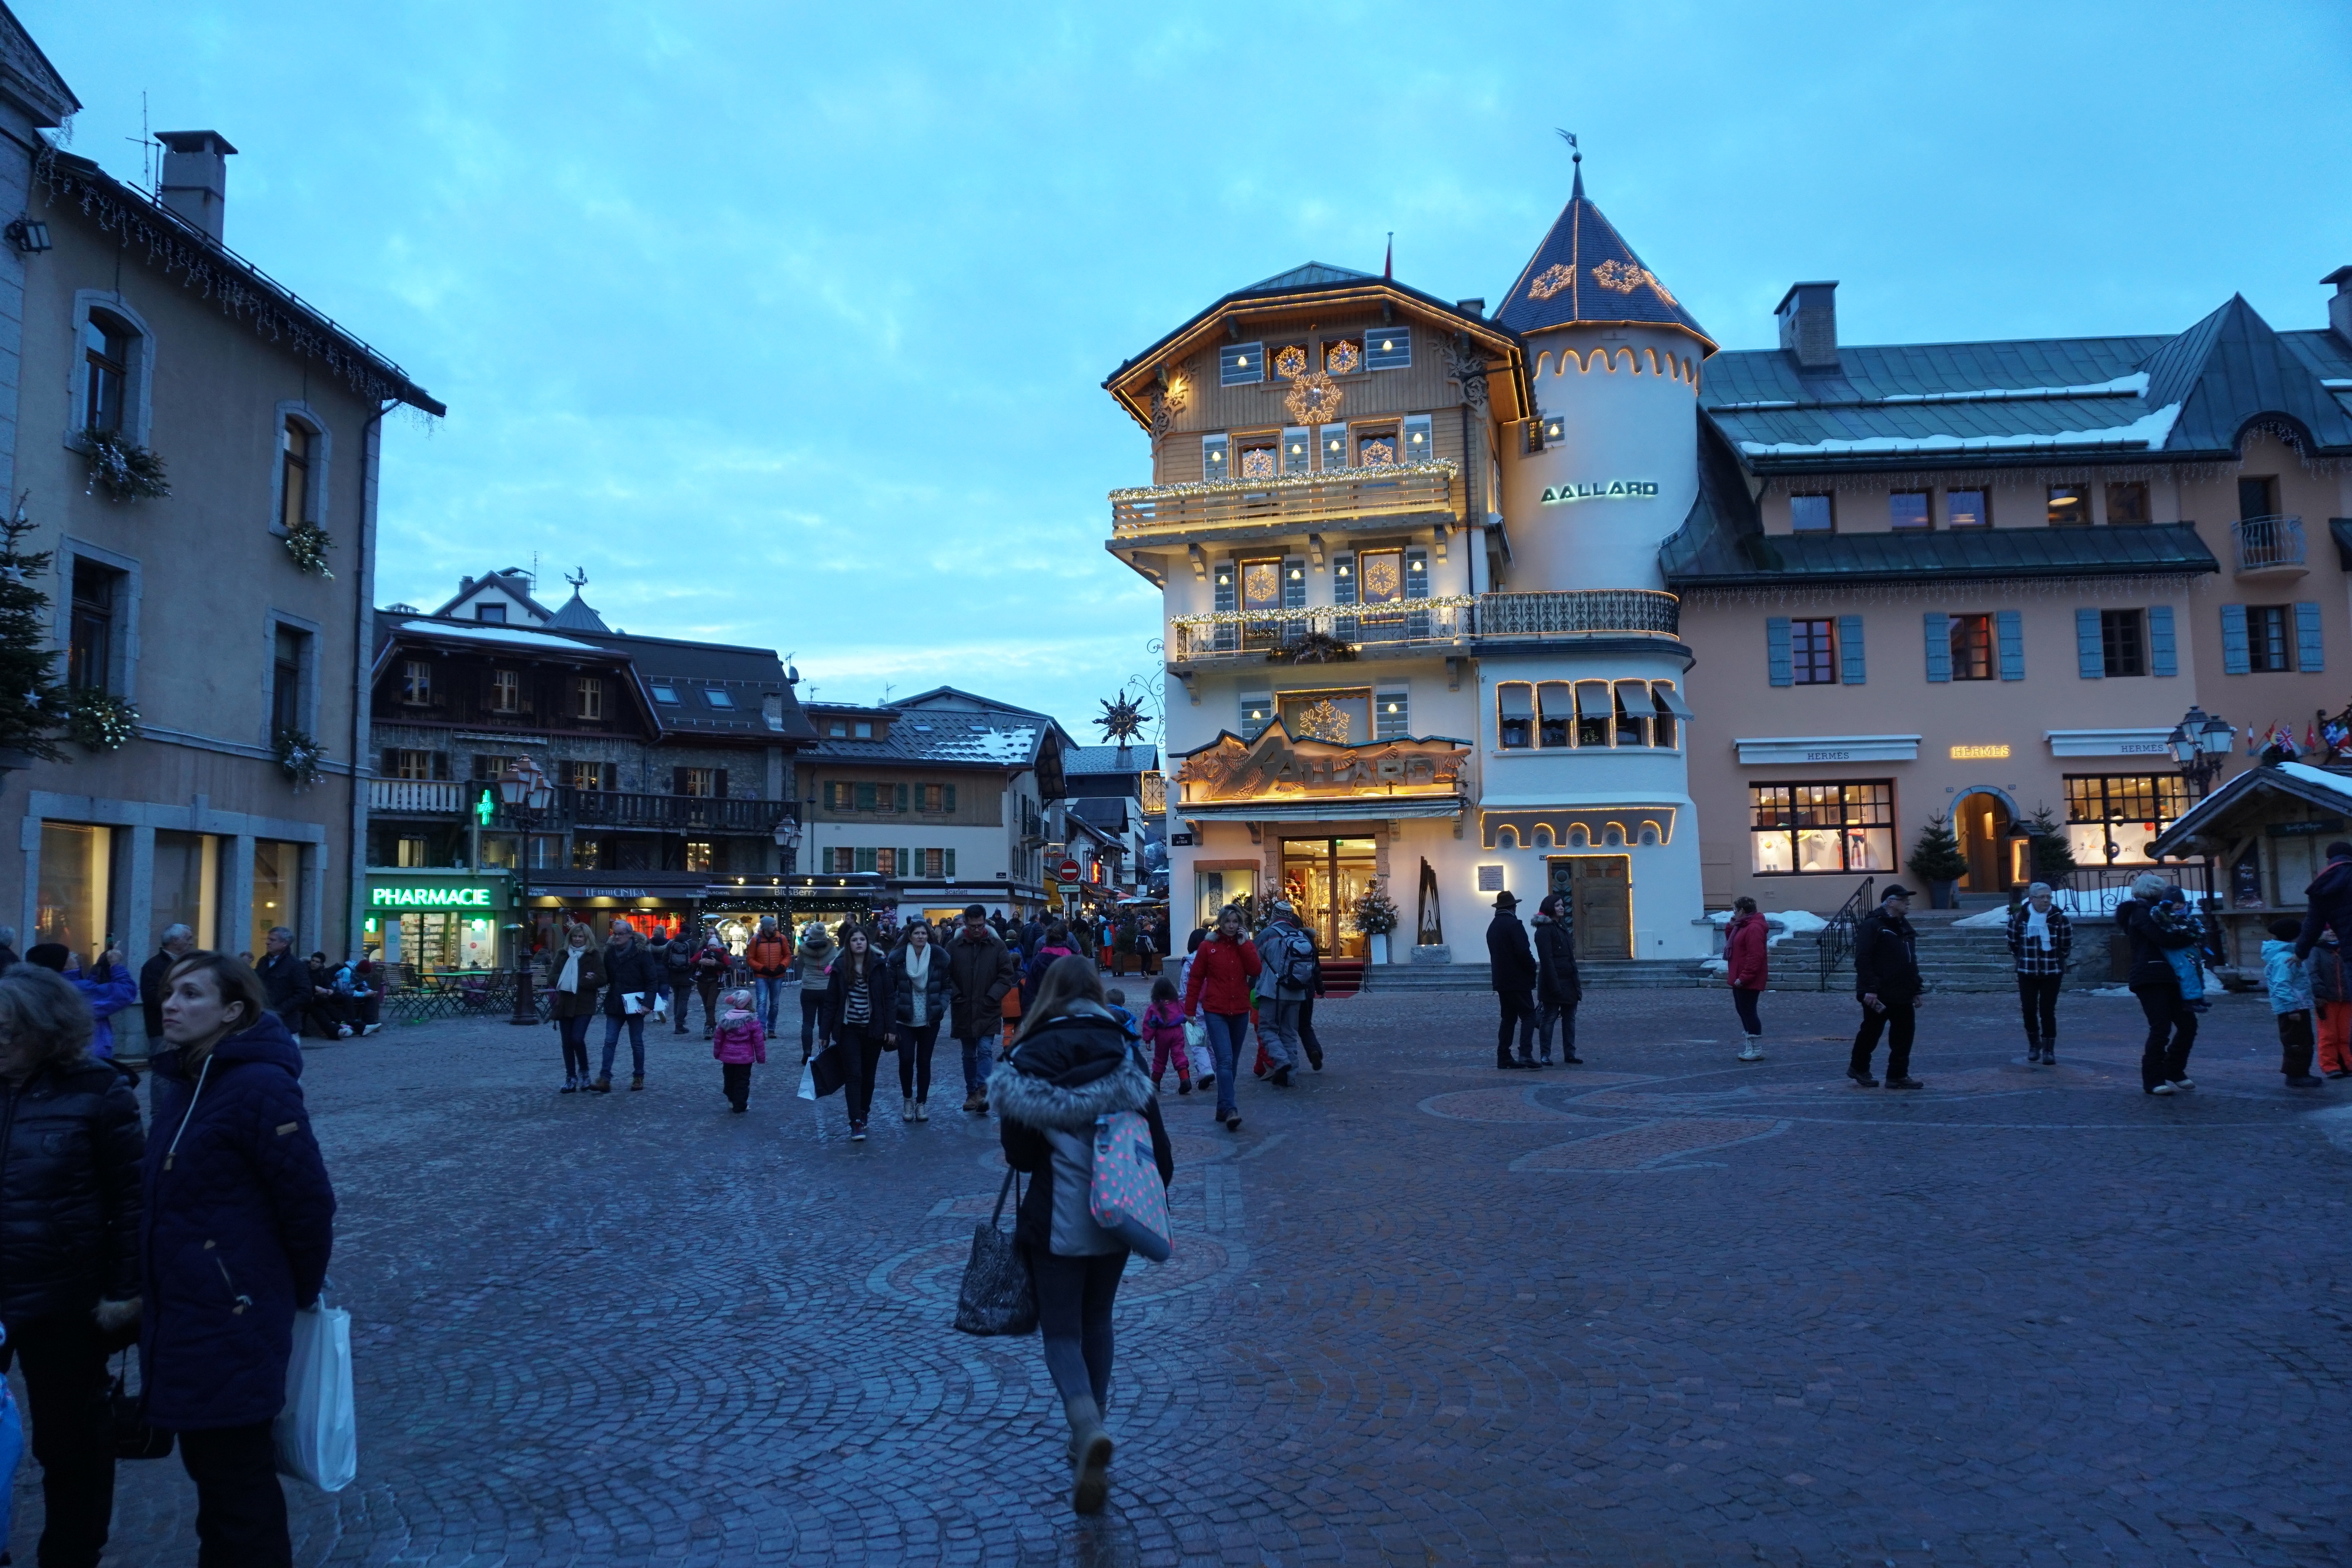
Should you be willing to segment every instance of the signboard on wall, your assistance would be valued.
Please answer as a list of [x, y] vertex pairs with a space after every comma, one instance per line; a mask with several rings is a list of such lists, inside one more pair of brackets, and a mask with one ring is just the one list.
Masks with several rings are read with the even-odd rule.
[[1562, 504], [1600, 499], [1639, 499], [1658, 497], [1661, 486], [1657, 482], [1619, 479], [1547, 486], [1540, 496], [1541, 504]]
[[422, 910], [446, 911], [487, 910], [494, 907], [494, 890], [487, 884], [446, 883], [420, 883], [413, 884], [376, 884], [370, 889], [370, 908], [381, 910]]

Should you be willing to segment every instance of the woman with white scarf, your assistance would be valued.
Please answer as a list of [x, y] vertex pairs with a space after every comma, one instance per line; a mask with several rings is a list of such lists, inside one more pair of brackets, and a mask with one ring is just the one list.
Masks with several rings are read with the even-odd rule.
[[590, 1021], [596, 1010], [597, 993], [605, 981], [601, 956], [585, 924], [571, 924], [566, 930], [566, 946], [551, 957], [546, 985], [552, 996], [551, 1013], [560, 1036], [567, 1079], [562, 1093], [572, 1093], [586, 1089], [592, 1081], [587, 1037]]
[[2055, 1006], [2071, 952], [2071, 925], [2065, 913], [2055, 906], [2051, 886], [2038, 880], [2030, 884], [2027, 898], [2012, 907], [2007, 925], [2007, 940], [2014, 960], [2025, 1031], [2029, 1045], [2029, 1064], [2054, 1064]]
[[902, 1116], [907, 1122], [927, 1121], [933, 1047], [942, 1021], [949, 1016], [956, 992], [946, 957], [931, 941], [929, 925], [919, 919], [908, 926], [903, 942], [892, 956], [896, 998], [896, 1036], [902, 1095]]

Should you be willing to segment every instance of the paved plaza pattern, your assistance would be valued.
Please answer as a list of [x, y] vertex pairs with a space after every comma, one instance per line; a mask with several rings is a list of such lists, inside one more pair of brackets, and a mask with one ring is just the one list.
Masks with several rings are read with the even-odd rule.
[[[1320, 1009], [1329, 1069], [1288, 1092], [1245, 1082], [1238, 1137], [1212, 1124], [1212, 1097], [1167, 1098], [1178, 1166], [1171, 1262], [1132, 1265], [1120, 1298], [1113, 1508], [1085, 1522], [1067, 1512], [1060, 1415], [1034, 1340], [972, 1340], [948, 1327], [971, 1226], [992, 1204], [1001, 1169], [992, 1123], [958, 1113], [953, 1082], [929, 1124], [900, 1124], [888, 1059], [871, 1141], [849, 1145], [838, 1105], [796, 1100], [797, 1051], [776, 1051], [745, 1116], [728, 1114], [705, 1041], [656, 1033], [647, 1092], [562, 1097], [553, 1034], [487, 1023], [405, 1029], [310, 1051], [304, 1083], [341, 1201], [332, 1287], [353, 1313], [362, 1427], [359, 1480], [334, 1498], [292, 1487], [298, 1563], [476, 1568], [564, 1563], [2203, 1563], [2337, 1564], [2352, 1559], [2351, 1085], [2291, 1098], [2260, 998], [2220, 999], [2180, 1098], [2141, 1095], [2132, 1001], [2069, 995], [2057, 1069], [2030, 1070], [2004, 998], [1929, 998], [1911, 1095], [1854, 1090], [1843, 1080], [1851, 998], [1768, 995], [1770, 1060], [1743, 1066], [1722, 991], [1600, 992], [1582, 1009], [1584, 1068], [1496, 1073], [1489, 997], [1357, 998]], [[124, 1465], [110, 1564], [191, 1563], [193, 1492], [175, 1461]], [[29, 1563], [40, 1505], [29, 1462], [18, 1486], [17, 1562]]]

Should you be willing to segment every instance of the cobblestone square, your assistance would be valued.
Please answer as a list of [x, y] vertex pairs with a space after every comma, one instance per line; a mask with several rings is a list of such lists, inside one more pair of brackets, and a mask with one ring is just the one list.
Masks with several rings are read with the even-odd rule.
[[[1489, 998], [1441, 995], [1328, 1002], [1318, 1019], [1330, 1066], [1288, 1092], [1244, 1083], [1238, 1136], [1211, 1123], [1212, 1096], [1168, 1097], [1179, 1249], [1168, 1266], [1132, 1265], [1120, 1301], [1113, 1510], [1082, 1525], [1066, 1511], [1059, 1415], [1034, 1340], [975, 1341], [949, 1328], [961, 1263], [1001, 1170], [992, 1123], [959, 1113], [951, 1051], [936, 1119], [847, 1144], [839, 1106], [796, 1100], [797, 1052], [785, 1044], [734, 1117], [700, 1036], [654, 1035], [647, 1092], [563, 1097], [553, 1034], [487, 1024], [417, 1027], [310, 1051], [304, 1082], [342, 1202], [332, 1286], [354, 1317], [362, 1448], [359, 1481], [335, 1498], [292, 1487], [298, 1563], [462, 1568], [550, 1563], [2340, 1563], [2352, 1555], [2352, 1276], [2344, 1244], [2352, 1173], [2352, 1090], [2288, 1095], [2260, 999], [2221, 998], [2191, 1063], [2196, 1092], [2164, 1101], [2137, 1092], [2137, 1009], [2127, 998], [2068, 996], [2057, 1068], [2027, 1068], [2008, 998], [1934, 997], [1922, 1008], [1918, 1094], [1856, 1091], [1843, 1082], [1850, 998], [1768, 995], [1769, 1061], [1744, 1066], [1721, 991], [1599, 992], [1582, 1009], [1583, 1069], [1496, 1073]], [[192, 1563], [192, 1491], [175, 1460], [122, 1467], [111, 1563]], [[40, 1504], [30, 1461], [19, 1478], [16, 1560], [30, 1563]]]

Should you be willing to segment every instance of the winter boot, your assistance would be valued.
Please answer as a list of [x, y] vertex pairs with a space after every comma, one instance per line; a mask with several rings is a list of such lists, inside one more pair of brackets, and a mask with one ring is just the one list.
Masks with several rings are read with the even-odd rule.
[[1759, 1061], [1765, 1059], [1760, 1035], [1747, 1035], [1738, 1059], [1743, 1061]]
[[911, 1096], [902, 1096], [902, 1121], [910, 1122], [916, 1120], [915, 1103]]
[[928, 1122], [928, 1111], [927, 1101], [919, 1099], [914, 1103], [914, 1119], [919, 1122]]
[[1075, 1512], [1087, 1516], [1100, 1512], [1108, 1496], [1108, 1469], [1113, 1454], [1113, 1442], [1102, 1427], [1099, 1407], [1089, 1395], [1066, 1400], [1066, 1411], [1072, 1431], [1069, 1451], [1072, 1468], [1072, 1506]]

